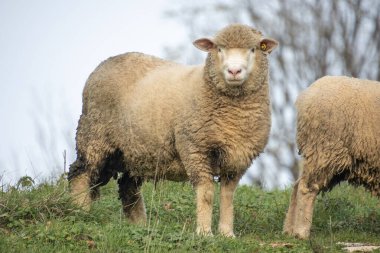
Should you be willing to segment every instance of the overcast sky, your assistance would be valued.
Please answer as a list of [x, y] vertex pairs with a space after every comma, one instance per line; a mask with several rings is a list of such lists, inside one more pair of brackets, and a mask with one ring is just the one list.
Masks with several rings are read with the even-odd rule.
[[[40, 180], [54, 174], [63, 167], [62, 153], [67, 149], [69, 165], [75, 155], [68, 143], [67, 139], [74, 141], [75, 128], [80, 114], [82, 89], [89, 74], [101, 61], [111, 56], [130, 51], [139, 51], [164, 57], [163, 47], [181, 42], [187, 38], [182, 26], [173, 20], [165, 18], [164, 13], [174, 2], [170, 0], [157, 0], [153, 1], [143, 0], [136, 1], [116, 0], [109, 1], [93, 0], [68, 0], [62, 1], [32, 0], [1, 0], [0, 5], [0, 127], [0, 174], [3, 178], [3, 183], [14, 182], [19, 177], [27, 174]], [[52, 160], [58, 158], [62, 160], [58, 162]]]

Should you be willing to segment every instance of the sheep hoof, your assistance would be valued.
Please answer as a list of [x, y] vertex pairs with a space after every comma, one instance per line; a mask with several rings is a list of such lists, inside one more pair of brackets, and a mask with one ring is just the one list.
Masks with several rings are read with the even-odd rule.
[[306, 240], [309, 239], [309, 235], [301, 234], [295, 234], [295, 237], [302, 240]]
[[127, 217], [127, 221], [131, 224], [142, 226], [146, 226], [147, 224], [147, 220], [143, 218], [136, 218], [132, 217], [131, 219], [131, 217]]
[[304, 240], [309, 239], [309, 233], [306, 231], [301, 231], [297, 232], [289, 233], [289, 235], [291, 235], [297, 238], [298, 239]]
[[198, 236], [207, 237], [213, 237], [213, 233], [212, 233], [211, 229], [205, 230], [206, 229], [197, 228], [196, 232]]
[[291, 228], [285, 227], [284, 228], [282, 232], [284, 235], [292, 235], [293, 233]]
[[236, 238], [235, 234], [231, 231], [229, 232], [220, 232], [221, 235], [225, 237], [232, 238]]
[[289, 236], [304, 240], [309, 238], [309, 232], [307, 231], [294, 231], [293, 229], [289, 228], [284, 228], [283, 230], [283, 234]]

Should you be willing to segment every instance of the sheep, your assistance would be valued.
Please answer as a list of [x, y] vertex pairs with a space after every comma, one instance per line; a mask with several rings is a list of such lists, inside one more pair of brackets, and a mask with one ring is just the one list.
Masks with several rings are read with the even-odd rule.
[[99, 186], [105, 185], [112, 177], [116, 178], [118, 174], [119, 195], [126, 218], [133, 223], [145, 223], [147, 218], [140, 188], [144, 180], [157, 180], [190, 181], [196, 192], [197, 235], [211, 235], [212, 206], [214, 194], [214, 177], [220, 177], [221, 185], [221, 199], [219, 231], [224, 236], [233, 237], [233, 196], [239, 180], [255, 158], [262, 152], [267, 142], [270, 128], [270, 104], [268, 92], [268, 61], [267, 57], [278, 44], [275, 40], [263, 37], [262, 33], [246, 25], [232, 24], [219, 31], [213, 39], [203, 38], [193, 41], [194, 46], [208, 53], [205, 65], [187, 66], [140, 53], [128, 53], [112, 57], [101, 63], [88, 78], [83, 93], [83, 108], [78, 125], [76, 137], [77, 160], [71, 165], [68, 176], [72, 195], [76, 203], [88, 210], [92, 200], [99, 197]]
[[380, 198], [380, 82], [346, 77], [340, 77], [326, 76], [316, 81], [297, 98], [296, 105], [298, 113], [297, 118], [297, 144], [303, 159], [303, 172], [294, 185], [289, 208], [284, 223], [284, 232], [302, 239], [309, 238], [312, 221], [314, 202], [319, 192], [331, 190], [335, 185], [345, 180], [354, 185], [362, 185], [376, 196]]

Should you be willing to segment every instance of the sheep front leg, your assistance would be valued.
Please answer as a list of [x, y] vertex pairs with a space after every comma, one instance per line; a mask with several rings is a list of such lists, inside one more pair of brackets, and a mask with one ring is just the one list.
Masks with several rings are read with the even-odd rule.
[[291, 235], [293, 232], [296, 215], [297, 201], [297, 196], [299, 180], [297, 180], [293, 187], [293, 189], [290, 202], [288, 211], [287, 212], [284, 224], [283, 232], [286, 234], [287, 234]]
[[292, 234], [301, 239], [307, 239], [310, 235], [310, 231], [312, 223], [313, 212], [315, 200], [317, 196], [319, 191], [316, 189], [310, 189], [307, 185], [304, 178], [301, 178], [298, 186], [296, 198], [295, 217], [295, 221], [293, 226], [293, 230]]
[[221, 179], [220, 205], [220, 211], [219, 230], [220, 234], [229, 237], [235, 237], [233, 230], [234, 211], [233, 210], [233, 201], [234, 193], [239, 181], [240, 177], [238, 176], [231, 178], [227, 176], [222, 176]]
[[208, 177], [203, 177], [202, 180], [195, 185], [196, 191], [197, 213], [197, 227], [196, 231], [198, 235], [212, 236], [211, 224], [212, 222], [212, 210], [214, 195], [214, 185], [213, 180], [211, 175], [206, 176]]

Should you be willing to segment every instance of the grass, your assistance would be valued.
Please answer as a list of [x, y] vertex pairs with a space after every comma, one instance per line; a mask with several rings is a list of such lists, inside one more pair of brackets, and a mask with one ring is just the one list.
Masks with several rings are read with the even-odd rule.
[[[145, 227], [128, 224], [121, 211], [120, 202], [117, 198], [117, 188], [114, 181], [101, 189], [101, 200], [95, 202], [90, 212], [86, 213], [72, 204], [68, 192], [67, 181], [62, 178], [56, 182], [36, 185], [26, 176], [21, 183], [0, 192], [0, 252], [190, 252], [341, 252], [342, 246], [337, 242], [357, 242], [380, 245], [380, 201], [361, 188], [354, 188], [346, 184], [337, 187], [331, 192], [317, 198], [311, 240], [301, 241], [281, 234], [283, 221], [290, 197], [291, 189], [283, 191], [264, 191], [258, 188], [243, 186], [239, 187], [235, 196], [235, 227], [236, 239], [229, 239], [217, 235], [211, 238], [199, 237], [195, 235], [195, 216], [194, 193], [189, 183], [159, 182], [156, 187], [151, 183], [144, 183], [143, 191], [150, 223]], [[218, 193], [215, 198], [213, 228], [217, 228], [219, 207]]]

